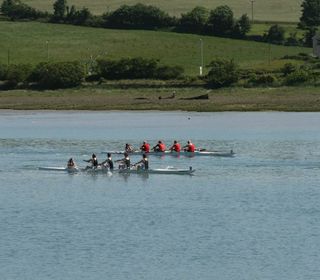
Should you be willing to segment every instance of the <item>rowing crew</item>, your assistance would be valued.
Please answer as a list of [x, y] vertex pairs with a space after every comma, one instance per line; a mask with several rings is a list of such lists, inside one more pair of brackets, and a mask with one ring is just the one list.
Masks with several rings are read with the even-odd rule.
[[[182, 150], [186, 152], [195, 152], [196, 149], [194, 144], [190, 141], [192, 140], [187, 141], [187, 145], [181, 147], [180, 143], [176, 140], [174, 140], [174, 142], [170, 148], [168, 149], [171, 151], [175, 152], [179, 152]], [[153, 147], [151, 149], [152, 151], [157, 152], [165, 152], [166, 150], [166, 145], [162, 142], [164, 141], [159, 140], [157, 144]], [[145, 153], [149, 153], [150, 151], [150, 144], [146, 141], [144, 141], [140, 148], [141, 151]], [[125, 152], [130, 153], [134, 152], [134, 149], [132, 145], [128, 144], [126, 144], [125, 147]]]
[[[138, 169], [145, 169], [145, 170], [149, 169], [149, 165], [148, 158], [145, 153], [142, 155], [142, 159], [134, 164], [132, 166], [131, 164], [129, 156], [127, 152], [124, 153], [124, 158], [114, 161], [118, 163], [119, 163], [119, 169], [130, 169], [131, 167], [135, 167]], [[107, 159], [102, 162], [99, 164], [97, 158], [95, 154], [92, 154], [91, 158], [87, 160], [83, 160], [86, 162], [91, 163], [91, 166], [87, 166], [86, 169], [107, 168], [112, 171], [114, 168], [114, 163], [111, 156], [111, 152], [107, 154]], [[77, 167], [75, 161], [71, 158], [70, 158], [67, 163], [67, 168], [70, 169], [76, 169]]]

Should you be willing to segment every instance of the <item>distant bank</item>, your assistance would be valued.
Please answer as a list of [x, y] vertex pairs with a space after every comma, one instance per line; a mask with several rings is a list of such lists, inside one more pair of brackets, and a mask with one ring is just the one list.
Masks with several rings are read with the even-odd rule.
[[239, 87], [216, 90], [208, 90], [201, 88], [149, 88], [123, 89], [119, 88], [111, 89], [97, 86], [93, 88], [85, 88], [50, 91], [27, 91], [23, 90], [3, 91], [0, 92], [0, 109], [29, 110], [164, 110], [176, 110], [205, 112], [228, 111], [291, 111], [320, 112], [320, 93], [318, 88], [314, 87], [292, 87], [270, 88], [241, 88]]

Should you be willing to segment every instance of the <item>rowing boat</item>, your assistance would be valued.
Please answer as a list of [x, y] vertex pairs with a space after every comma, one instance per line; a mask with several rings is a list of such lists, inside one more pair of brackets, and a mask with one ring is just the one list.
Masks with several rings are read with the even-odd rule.
[[39, 170], [48, 171], [61, 171], [71, 173], [83, 172], [94, 173], [100, 173], [109, 172], [109, 168], [103, 166], [99, 166], [97, 167], [89, 167], [85, 168], [71, 167], [70, 168], [66, 167], [39, 167]]
[[135, 168], [127, 169], [119, 169], [118, 172], [120, 174], [164, 174], [183, 175], [192, 175], [195, 171], [196, 170], [191, 168], [193, 167], [191, 167], [188, 169], [182, 169], [170, 167], [166, 167], [168, 168], [146, 169], [139, 169]]
[[[177, 157], [182, 156], [190, 157], [199, 156], [207, 156], [226, 157], [232, 157], [236, 154], [232, 151], [234, 150], [226, 151], [206, 151], [198, 150], [194, 152], [181, 151], [181, 152], [170, 151], [158, 152], [152, 151], [148, 153], [146, 153], [147, 155], [158, 156], [163, 156], [168, 155]], [[141, 155], [145, 153], [146, 152], [138, 151], [134, 151], [127, 154], [132, 155]], [[104, 153], [119, 154], [124, 154], [124, 151], [109, 151]]]
[[[148, 170], [136, 168], [126, 169], [117, 169], [112, 171], [112, 173], [127, 174], [166, 174], [187, 175], [192, 175], [195, 171], [196, 170], [191, 167], [188, 169], [181, 169], [172, 167], [168, 167], [166, 168], [148, 169]], [[90, 168], [79, 168], [75, 167], [71, 168], [63, 167], [39, 167], [39, 170], [48, 171], [55, 171], [73, 173], [79, 172], [98, 173], [111, 172], [108, 168], [104, 167]]]
[[39, 167], [39, 170], [48, 171], [59, 171], [72, 173], [79, 172], [82, 170], [76, 167], [69, 167], [71, 168], [65, 167]]

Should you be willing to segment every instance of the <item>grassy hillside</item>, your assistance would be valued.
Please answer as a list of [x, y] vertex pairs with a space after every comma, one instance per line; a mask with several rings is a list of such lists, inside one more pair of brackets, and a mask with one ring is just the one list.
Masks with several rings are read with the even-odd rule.
[[[174, 15], [179, 15], [188, 11], [189, 11], [196, 6], [203, 6], [212, 9], [219, 5], [229, 5], [234, 11], [237, 16], [246, 13], [251, 16], [251, 0], [200, 0], [196, 1], [188, 0], [183, 1], [179, 0], [166, 1], [154, 0], [147, 1], [141, 0], [128, 0], [124, 1], [120, 0], [110, 0], [106, 1], [102, 0], [97, 0], [93, 1], [87, 0], [68, 0], [69, 5], [75, 4], [74, 5], [80, 8], [84, 6], [89, 8], [94, 14], [100, 14], [108, 10], [114, 10], [123, 4], [127, 4], [131, 5], [139, 2], [156, 6]], [[258, 20], [279, 21], [298, 21], [299, 19], [301, 9], [300, 6], [303, 0], [279, 0], [257, 1], [254, 2], [254, 18]], [[53, 0], [24, 0], [25, 3], [43, 10], [51, 10], [52, 6]]]
[[48, 54], [51, 61], [72, 60], [79, 60], [88, 61], [92, 57], [98, 56], [116, 59], [123, 57], [134, 57], [139, 56], [160, 59], [163, 64], [172, 65], [179, 65], [185, 68], [187, 74], [197, 75], [200, 62], [200, 37], [204, 43], [204, 61], [206, 65], [215, 57], [231, 58], [245, 67], [265, 68], [277, 65], [278, 61], [271, 61], [286, 55], [292, 55], [301, 52], [311, 52], [311, 49], [270, 45], [266, 44], [247, 41], [235, 40], [186, 34], [167, 32], [112, 30], [95, 28], [80, 27], [69, 25], [48, 24], [33, 22], [0, 22], [0, 63], [8, 63], [8, 49], [10, 63], [36, 63], [47, 60]]

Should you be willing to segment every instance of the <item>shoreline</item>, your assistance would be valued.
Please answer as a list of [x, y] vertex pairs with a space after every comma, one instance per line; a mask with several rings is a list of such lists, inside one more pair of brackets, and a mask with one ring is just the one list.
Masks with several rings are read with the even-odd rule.
[[[88, 88], [84, 87], [80, 88], [50, 91], [14, 90], [0, 92], [0, 110], [34, 110], [55, 111], [59, 110], [70, 111], [154, 111], [182, 111], [205, 112], [248, 112], [253, 111], [306, 112], [320, 112], [320, 90], [316, 87], [290, 87], [268, 88], [227, 88], [216, 90], [210, 90], [202, 88], [137, 88], [119, 89], [100, 87], [96, 87]], [[197, 97], [207, 95], [208, 99], [197, 99]], [[171, 96], [174, 91], [174, 97]]]

